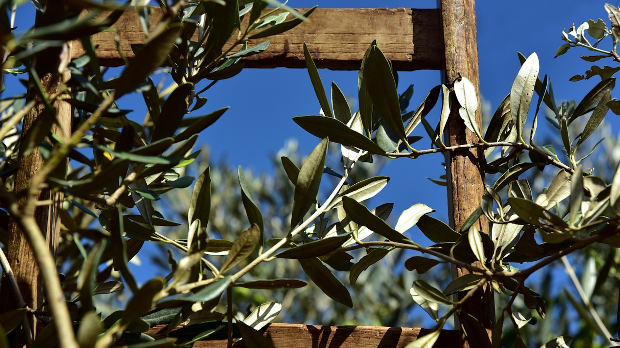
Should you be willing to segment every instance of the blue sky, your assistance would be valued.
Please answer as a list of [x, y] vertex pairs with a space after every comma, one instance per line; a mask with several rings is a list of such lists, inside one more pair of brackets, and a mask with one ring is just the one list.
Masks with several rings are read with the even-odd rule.
[[[483, 98], [491, 104], [491, 113], [508, 93], [520, 66], [517, 56], [517, 50], [528, 56], [535, 51], [539, 55], [542, 75], [548, 74], [551, 79], [558, 102], [567, 99], [579, 100], [598, 82], [598, 78], [579, 82], [568, 82], [570, 76], [583, 73], [593, 64], [582, 61], [578, 56], [590, 54], [584, 49], [572, 49], [565, 55], [554, 59], [557, 48], [562, 44], [561, 32], [573, 23], [579, 24], [590, 19], [602, 18], [607, 22], [607, 14], [603, 7], [604, 1], [573, 1], [555, 2], [525, 0], [517, 2], [495, 1], [478, 1], [477, 6], [478, 38], [481, 90]], [[317, 114], [320, 108], [305, 69], [247, 69], [235, 78], [218, 83], [208, 94], [207, 109], [212, 110], [224, 106], [232, 106], [228, 113], [200, 137], [211, 146], [214, 159], [224, 157], [231, 166], [240, 165], [254, 171], [269, 170], [268, 156], [284, 145], [286, 139], [297, 138], [302, 154], [307, 154], [320, 140], [306, 133], [291, 120], [293, 116]], [[416, 203], [424, 203], [437, 210], [436, 217], [447, 219], [447, 195], [445, 189], [430, 182], [427, 177], [436, 178], [443, 173], [441, 154], [413, 160], [402, 159], [391, 161], [381, 174], [392, 178], [386, 189], [374, 200], [377, 204], [388, 201], [395, 203], [394, 215]], [[337, 1], [291, 0], [288, 5], [301, 8], [316, 5], [320, 7], [401, 7], [436, 8], [436, 1]], [[410, 108], [415, 108], [433, 86], [441, 82], [440, 71], [400, 72], [399, 93], [413, 83], [415, 91]], [[347, 96], [357, 96], [357, 73], [344, 71], [337, 72], [324, 69], [319, 71], [327, 91], [334, 80]], [[428, 115], [431, 123], [438, 121], [438, 109]], [[608, 118], [617, 130], [616, 115], [609, 113]], [[426, 139], [419, 142], [417, 148], [427, 148], [430, 143]], [[610, 60], [599, 63], [613, 65]]]

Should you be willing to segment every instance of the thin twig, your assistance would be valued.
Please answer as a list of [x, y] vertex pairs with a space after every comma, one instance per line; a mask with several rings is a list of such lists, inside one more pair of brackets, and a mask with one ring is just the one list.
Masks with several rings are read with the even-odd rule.
[[[22, 296], [19, 288], [9, 263], [1, 247], [0, 249], [0, 263], [4, 271], [3, 273], [7, 278], [12, 289], [15, 297], [17, 300], [17, 308], [23, 308], [27, 306]], [[29, 318], [31, 317], [28, 312], [23, 319], [23, 325], [25, 333], [26, 346], [31, 348], [33, 341], [33, 333], [30, 324]]]
[[410, 158], [416, 158], [422, 155], [437, 153], [453, 152], [459, 150], [475, 148], [480, 148], [484, 149], [494, 147], [512, 147], [520, 149], [527, 150], [531, 152], [535, 152], [545, 159], [548, 163], [568, 172], [572, 174], [574, 169], [562, 163], [535, 147], [521, 142], [491, 142], [489, 143], [475, 143], [465, 144], [441, 148], [435, 148], [423, 150], [418, 150], [413, 153], [387, 153], [386, 156], [397, 158], [401, 157]]
[[613, 344], [609, 338], [613, 336], [609, 331], [594, 308], [591, 302], [586, 295], [584, 290], [576, 276], [574, 270], [566, 256], [561, 258], [566, 272], [569, 276], [575, 287], [582, 301], [587, 308], [599, 328], [604, 335], [604, 339], [606, 339]]
[[58, 274], [55, 261], [50, 252], [49, 247], [40, 228], [35, 218], [31, 215], [24, 215], [19, 221], [28, 240], [31, 246], [41, 272], [40, 273], [43, 279], [43, 284], [46, 294], [47, 302], [54, 319], [53, 322], [58, 333], [59, 346], [66, 348], [79, 348], [73, 330], [72, 320], [67, 306], [65, 300]]

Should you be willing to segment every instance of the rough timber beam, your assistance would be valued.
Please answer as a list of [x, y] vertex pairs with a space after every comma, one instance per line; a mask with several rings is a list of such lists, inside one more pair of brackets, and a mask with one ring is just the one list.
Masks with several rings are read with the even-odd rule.
[[[440, 10], [431, 9], [399, 9], [317, 9], [310, 17], [311, 21], [300, 25], [284, 34], [263, 39], [249, 41], [250, 46], [269, 39], [272, 43], [267, 51], [246, 59], [246, 67], [255, 68], [271, 68], [276, 67], [305, 68], [302, 43], [306, 42], [318, 67], [336, 70], [355, 70], [359, 69], [363, 55], [371, 42], [375, 39], [396, 70], [405, 71], [428, 69], [442, 70], [444, 56], [442, 43]], [[146, 41], [140, 25], [138, 13], [134, 8], [130, 8], [115, 24], [117, 30], [104, 32], [93, 36], [93, 42], [98, 47], [97, 54], [102, 65], [109, 66], [122, 65], [122, 59], [117, 49], [115, 38], [117, 31], [120, 37], [122, 50], [128, 58], [133, 57], [131, 44], [142, 44]], [[162, 13], [159, 8], [154, 8], [150, 17], [151, 29], [161, 19]], [[72, 52], [74, 58], [85, 54], [80, 42], [74, 42]]]
[[[345, 348], [403, 348], [418, 338], [428, 334], [430, 330], [415, 328], [360, 326], [329, 326], [294, 324], [269, 324], [263, 335], [268, 337], [276, 348], [334, 347]], [[454, 348], [458, 339], [458, 331], [450, 330], [443, 330], [433, 348]], [[193, 348], [227, 348], [227, 340], [206, 340], [193, 343]], [[165, 325], [159, 325], [150, 329], [147, 334], [157, 337], [157, 332], [166, 332], [167, 328]], [[170, 337], [181, 335], [182, 327], [172, 331]], [[236, 348], [241, 348], [245, 347], [242, 340], [232, 345]]]

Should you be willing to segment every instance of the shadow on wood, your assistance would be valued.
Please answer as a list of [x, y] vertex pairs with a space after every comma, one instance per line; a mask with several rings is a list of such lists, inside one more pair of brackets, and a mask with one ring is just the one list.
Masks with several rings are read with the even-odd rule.
[[[421, 337], [431, 332], [431, 330], [416, 328], [384, 327], [368, 326], [329, 326], [294, 324], [286, 324], [276, 323], [268, 326], [264, 333], [266, 337], [270, 338], [276, 348], [361, 348], [365, 347], [380, 348], [401, 348]], [[442, 330], [438, 340], [433, 348], [451, 348], [457, 346], [459, 337], [458, 332], [453, 330]], [[206, 340], [193, 343], [193, 347], [223, 348], [227, 346], [227, 340]], [[166, 325], [157, 325], [146, 333], [156, 337], [159, 332], [165, 333]], [[236, 348], [244, 348], [243, 340], [232, 345]]]

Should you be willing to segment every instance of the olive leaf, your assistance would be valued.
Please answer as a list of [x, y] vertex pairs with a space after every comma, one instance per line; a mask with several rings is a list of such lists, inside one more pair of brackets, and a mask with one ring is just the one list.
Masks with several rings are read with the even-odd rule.
[[264, 240], [263, 234], [264, 234], [263, 218], [260, 210], [249, 194], [241, 166], [239, 164], [238, 169], [238, 177], [239, 183], [241, 190], [241, 196], [244, 207], [250, 223], [257, 224], [260, 230], [260, 245], [262, 245]]
[[471, 81], [465, 77], [458, 77], [454, 83], [454, 93], [461, 107], [459, 109], [459, 115], [464, 122], [467, 128], [477, 135], [479, 139], [483, 139], [480, 130], [476, 117], [476, 112], [478, 108], [478, 99], [475, 87]]
[[373, 214], [364, 206], [353, 199], [346, 196], [342, 198], [344, 210], [346, 211], [348, 217], [359, 225], [365, 226], [374, 232], [394, 242], [412, 244], [413, 242], [408, 238], [388, 225], [384, 220]]
[[299, 259], [299, 261], [301, 266], [308, 277], [328, 296], [334, 300], [348, 307], [353, 307], [352, 299], [347, 289], [329, 270], [323, 263], [322, 261], [317, 258]]
[[208, 166], [203, 173], [197, 178], [193, 189], [188, 212], [188, 223], [189, 227], [188, 238], [188, 254], [195, 251], [202, 250], [206, 247], [208, 237], [206, 233], [206, 228], [209, 220], [211, 209], [211, 186], [210, 169]]
[[351, 284], [355, 284], [360, 274], [369, 267], [382, 259], [391, 251], [385, 248], [369, 248], [368, 254], [364, 256], [351, 268], [349, 276], [349, 280]]
[[532, 53], [522, 65], [512, 85], [510, 96], [510, 110], [515, 127], [517, 131], [517, 138], [521, 141], [523, 141], [522, 133], [523, 129], [531, 103], [536, 82], [538, 81], [539, 65], [539, 60], [536, 53]]
[[241, 233], [234, 242], [227, 256], [220, 269], [220, 273], [224, 273], [234, 267], [250, 255], [258, 245], [260, 241], [260, 230], [257, 224], [253, 223], [251, 227]]
[[323, 139], [313, 150], [301, 166], [295, 186], [294, 200], [293, 204], [291, 220], [291, 229], [295, 228], [301, 221], [316, 199], [322, 176], [325, 162], [327, 148], [329, 143], [329, 139]]
[[[307, 46], [305, 41], [303, 46], [304, 50], [304, 54], [306, 65], [314, 90], [324, 114], [329, 117], [333, 117], [331, 109], [329, 105], [322, 81], [321, 80], [318, 71]], [[341, 119], [338, 120], [342, 121]]]

